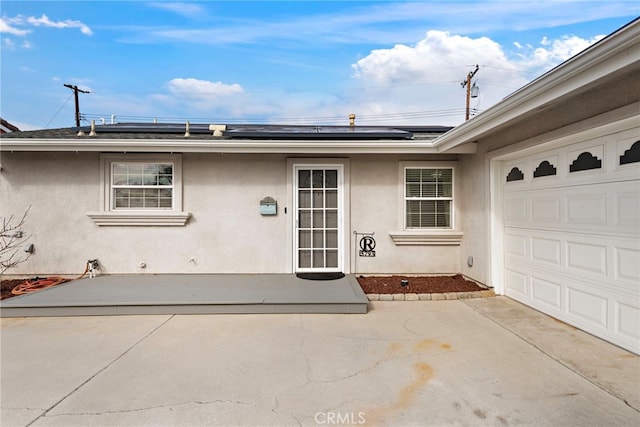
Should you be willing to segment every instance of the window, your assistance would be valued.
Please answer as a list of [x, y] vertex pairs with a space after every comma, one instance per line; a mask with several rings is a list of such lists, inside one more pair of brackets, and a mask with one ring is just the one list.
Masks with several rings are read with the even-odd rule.
[[456, 162], [448, 161], [417, 162], [411, 161], [400, 161], [398, 171], [398, 189], [401, 202], [398, 205], [398, 225], [402, 228], [398, 231], [390, 231], [389, 234], [395, 245], [432, 245], [437, 246], [460, 245], [464, 234], [456, 225], [455, 198], [458, 191], [456, 177]]
[[405, 167], [405, 228], [452, 228], [453, 187], [453, 168], [419, 168]]
[[99, 225], [185, 225], [191, 214], [182, 211], [181, 168], [181, 156], [174, 154], [157, 154], [151, 155], [137, 154], [115, 155], [110, 154], [101, 156], [101, 212], [87, 214]]
[[174, 164], [170, 163], [114, 162], [111, 165], [111, 174], [112, 208], [117, 209], [171, 209], [173, 205], [173, 178]]

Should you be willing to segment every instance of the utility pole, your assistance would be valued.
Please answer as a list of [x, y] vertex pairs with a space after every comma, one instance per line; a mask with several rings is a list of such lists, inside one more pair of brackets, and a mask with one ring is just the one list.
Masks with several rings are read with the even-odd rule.
[[[477, 64], [474, 71], [468, 73], [466, 80], [461, 83], [462, 87], [466, 87], [466, 106], [465, 121], [469, 120], [470, 110], [470, 98], [472, 97], [471, 88], [472, 90], [471, 84], [471, 80], [475, 75], [479, 69], [479, 67]], [[474, 83], [474, 87], [477, 91], [477, 88]], [[477, 93], [473, 96], [473, 97], [477, 97]]]
[[75, 113], [76, 127], [80, 127], [80, 116], [79, 103], [78, 92], [87, 94], [91, 92], [85, 91], [80, 89], [75, 85], [64, 84], [64, 86], [73, 90], [74, 91], [75, 101]]

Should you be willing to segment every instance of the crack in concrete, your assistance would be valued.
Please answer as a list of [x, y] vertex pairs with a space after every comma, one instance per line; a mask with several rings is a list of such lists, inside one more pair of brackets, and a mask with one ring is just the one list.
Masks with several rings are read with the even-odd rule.
[[306, 382], [297, 388], [299, 388], [308, 385], [311, 381], [311, 364], [307, 355], [304, 350], [304, 345], [308, 337], [308, 333], [304, 327], [304, 321], [302, 317], [299, 317], [299, 326], [302, 336], [298, 349], [299, 353], [303, 356], [306, 368], [305, 377], [306, 375]]
[[270, 412], [281, 414], [283, 413], [289, 416], [295, 420], [300, 427], [302, 427], [302, 424], [300, 420], [292, 413], [287, 413], [279, 410], [280, 403], [277, 397], [274, 398], [275, 404], [270, 410]]
[[61, 403], [74, 394], [83, 387], [130, 352], [132, 350], [149, 337], [169, 322], [176, 315], [171, 315], [148, 333], [128, 348], [114, 359], [108, 363], [71, 391], [60, 399], [34, 419], [24, 427], [29, 427], [39, 420], [40, 418], [44, 417]]
[[3, 410], [10, 410], [23, 411], [21, 410], [30, 411], [44, 411], [47, 409], [45, 408], [41, 408], [21, 407], [7, 407], [4, 406], [0, 407], [0, 412]]
[[175, 407], [190, 405], [202, 405], [225, 404], [234, 404], [246, 406], [251, 406], [260, 409], [266, 409], [252, 402], [247, 402], [234, 400], [216, 399], [215, 400], [203, 401], [196, 400], [179, 403], [172, 403], [160, 405], [139, 408], [103, 411], [99, 412], [87, 412], [63, 413], [52, 415], [48, 415], [49, 418], [68, 416], [97, 416], [113, 414], [119, 414], [140, 412], [149, 411], [157, 409], [167, 409], [171, 410]]
[[118, 414], [136, 413], [156, 410], [159, 409], [167, 409], [172, 412], [176, 408], [191, 405], [220, 405], [229, 404], [245, 406], [249, 406], [258, 409], [289, 416], [300, 426], [303, 424], [295, 414], [282, 411], [279, 410], [280, 403], [278, 399], [274, 397], [274, 406], [271, 408], [267, 408], [254, 402], [247, 401], [223, 399], [205, 400], [194, 400], [177, 403], [171, 403], [160, 405], [129, 409], [112, 410], [97, 412], [86, 412], [62, 413], [51, 415], [47, 415], [47, 418], [66, 417], [91, 416], [100, 416]]

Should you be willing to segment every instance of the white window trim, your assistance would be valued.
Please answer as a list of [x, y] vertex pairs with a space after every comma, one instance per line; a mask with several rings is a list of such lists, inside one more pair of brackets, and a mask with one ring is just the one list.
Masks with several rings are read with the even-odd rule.
[[[190, 217], [190, 213], [182, 211], [182, 158], [180, 154], [102, 154], [100, 161], [100, 211], [86, 213], [98, 226], [184, 226]], [[173, 195], [172, 208], [155, 210], [151, 209], [113, 209], [111, 185], [111, 164], [115, 162], [152, 162], [156, 163], [169, 162], [173, 163]]]
[[[400, 231], [392, 231], [388, 233], [397, 246], [414, 245], [460, 245], [463, 237], [463, 232], [455, 228], [457, 223], [456, 218], [458, 207], [457, 195], [459, 194], [458, 187], [457, 162], [435, 161], [406, 161], [404, 162], [399, 162], [398, 183], [400, 198], [401, 202], [398, 208], [398, 214]], [[406, 228], [406, 223], [405, 174], [405, 168], [449, 168], [453, 169], [453, 205], [451, 215], [451, 228]]]

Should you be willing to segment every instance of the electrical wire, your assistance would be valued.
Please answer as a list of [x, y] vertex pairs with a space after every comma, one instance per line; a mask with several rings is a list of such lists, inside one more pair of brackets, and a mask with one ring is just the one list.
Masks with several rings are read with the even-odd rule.
[[69, 101], [73, 95], [73, 93], [71, 93], [71, 94], [63, 104], [60, 108], [55, 114], [49, 121], [44, 128], [47, 129], [51, 123], [57, 116], [59, 114]]
[[[264, 118], [259, 119], [241, 118], [215, 117], [188, 117], [164, 116], [114, 115], [119, 121], [146, 122], [153, 121], [169, 123], [182, 123], [188, 121], [196, 123], [225, 123], [229, 124], [238, 123], [246, 124], [257, 123], [264, 124]], [[464, 108], [456, 108], [452, 109], [430, 110], [405, 112], [396, 112], [373, 114], [366, 114], [358, 115], [358, 121], [400, 120], [450, 116], [464, 113]], [[333, 116], [297, 117], [268, 117], [269, 122], [282, 122], [303, 124], [307, 123], [312, 124], [341, 121], [345, 119], [346, 115], [337, 115]], [[112, 116], [108, 114], [86, 113], [82, 115], [89, 119], [100, 119]]]

